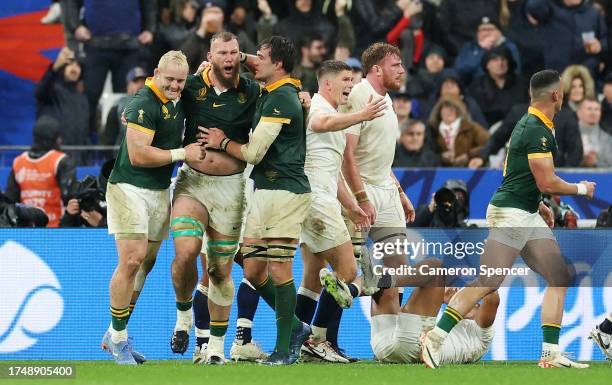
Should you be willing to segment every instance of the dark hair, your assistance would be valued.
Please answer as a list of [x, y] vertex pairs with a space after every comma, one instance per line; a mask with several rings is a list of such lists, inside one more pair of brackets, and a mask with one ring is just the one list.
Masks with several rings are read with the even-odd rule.
[[212, 35], [210, 42], [210, 46], [216, 40], [220, 39], [223, 42], [228, 42], [235, 39], [237, 41], [239, 40], [238, 39], [236, 35], [230, 32], [226, 31], [221, 31], [216, 33]]
[[295, 46], [292, 41], [284, 37], [278, 36], [273, 36], [262, 41], [259, 46], [259, 49], [270, 48], [270, 56], [272, 63], [282, 62], [282, 67], [288, 74], [292, 72], [295, 63], [297, 59], [297, 54]]
[[387, 43], [379, 42], [371, 45], [363, 52], [361, 61], [363, 65], [363, 72], [367, 75], [373, 66], [379, 63], [388, 55], [393, 55], [401, 58], [401, 54], [399, 48], [393, 45]]
[[323, 35], [317, 32], [312, 32], [314, 33], [309, 33], [302, 37], [299, 41], [299, 48], [309, 48], [315, 40], [316, 41], [325, 41]]
[[317, 73], [317, 80], [324, 76], [328, 74], [337, 74], [343, 71], [347, 71], [352, 72], [352, 68], [349, 65], [342, 61], [336, 60], [325, 60], [321, 65]]
[[548, 90], [552, 86], [559, 83], [561, 80], [559, 72], [555, 70], [544, 70], [537, 72], [531, 77], [530, 82], [530, 94], [532, 99], [539, 99], [542, 95], [541, 96], [542, 91]]

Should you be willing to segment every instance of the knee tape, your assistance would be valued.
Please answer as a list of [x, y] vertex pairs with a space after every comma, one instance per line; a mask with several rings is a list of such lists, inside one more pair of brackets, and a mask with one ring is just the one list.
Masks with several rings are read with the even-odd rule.
[[266, 257], [267, 253], [267, 246], [263, 244], [244, 244], [241, 248], [241, 252], [243, 256], [243, 259], [252, 258], [257, 257], [262, 258]]
[[198, 283], [197, 288], [197, 290], [201, 292], [203, 295], [208, 296], [208, 291], [209, 291], [208, 287], [203, 285], [202, 283]]
[[353, 251], [355, 258], [361, 258], [363, 255], [366, 241], [364, 237], [358, 236], [356, 236], [352, 238], [352, 245]]
[[198, 220], [190, 217], [176, 217], [171, 221], [171, 226], [173, 233], [173, 237], [177, 238], [180, 237], [196, 237], [202, 239], [204, 233], [203, 229], [204, 227], [202, 223]]
[[267, 256], [270, 260], [279, 259], [293, 258], [295, 254], [296, 250], [296, 245], [290, 244], [269, 244], [267, 251]]
[[211, 281], [209, 282], [208, 299], [214, 303], [219, 306], [231, 306], [233, 300], [234, 292], [234, 285], [231, 277], [224, 281], [221, 285], [216, 285]]
[[213, 257], [220, 258], [228, 258], [233, 259], [238, 251], [239, 246], [239, 242], [236, 240], [220, 240], [216, 241], [210, 240], [207, 243], [207, 254], [209, 258]]

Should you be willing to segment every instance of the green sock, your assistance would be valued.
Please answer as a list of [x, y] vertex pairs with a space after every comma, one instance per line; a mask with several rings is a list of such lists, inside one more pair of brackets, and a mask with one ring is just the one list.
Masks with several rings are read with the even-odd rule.
[[191, 297], [190, 300], [189, 300], [185, 302], [176, 301], [176, 308], [181, 311], [187, 311], [191, 309], [193, 301]]
[[[254, 285], [256, 290], [265, 301], [272, 309], [276, 310], [276, 288], [269, 276], [264, 282], [259, 285]], [[292, 321], [292, 330], [297, 328], [301, 325], [301, 321], [294, 315]]]
[[275, 308], [276, 312], [277, 335], [275, 351], [280, 352], [288, 353], [291, 335], [293, 327], [294, 317], [296, 302], [296, 291], [293, 279], [292, 279], [284, 283], [276, 286], [276, 304]]
[[560, 329], [560, 325], [556, 324], [543, 324], [542, 326], [543, 338], [543, 342], [545, 343], [554, 344], [558, 345], [559, 341]]
[[126, 319], [126, 326], [129, 321], [134, 310], [135, 306], [135, 302], [131, 302], [128, 308], [129, 309], [129, 313]]
[[447, 306], [440, 320], [438, 321], [437, 326], [448, 333], [452, 330], [452, 328], [464, 317], [455, 310], [449, 306]]
[[219, 337], [223, 337], [226, 333], [228, 327], [229, 321], [227, 320], [216, 321], [211, 319], [210, 322], [210, 335], [212, 336]]
[[110, 309], [112, 320], [112, 325], [113, 329], [117, 331], [121, 331], [126, 329], [127, 321], [129, 314], [129, 308], [115, 308], [111, 306]]

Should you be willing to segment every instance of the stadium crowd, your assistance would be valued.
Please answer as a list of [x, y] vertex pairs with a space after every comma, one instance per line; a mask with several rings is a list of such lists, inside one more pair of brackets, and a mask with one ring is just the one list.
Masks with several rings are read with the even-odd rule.
[[[316, 71], [324, 59], [330, 58], [347, 61], [361, 78], [360, 54], [374, 41], [386, 41], [399, 47], [407, 71], [401, 90], [392, 95], [400, 126], [395, 167], [501, 167], [501, 157], [488, 158], [503, 149], [512, 128], [528, 105], [527, 81], [534, 72], [545, 67], [563, 72], [566, 103], [556, 122], [559, 153], [555, 163], [559, 167], [609, 167], [612, 137], [612, 57], [608, 48], [611, 2], [602, 0], [329, 0], [214, 0], [104, 1], [63, 0], [55, 3], [44, 22], [63, 21], [67, 46], [49, 68], [37, 88], [38, 116], [49, 115], [60, 121], [60, 134], [64, 144], [79, 145], [95, 144], [118, 145], [125, 131], [118, 113], [127, 99], [118, 100], [102, 120], [98, 103], [108, 74], [112, 74], [113, 92], [133, 94], [142, 86], [163, 53], [172, 49], [182, 50], [186, 54], [192, 73], [206, 57], [212, 35], [222, 29], [238, 35], [241, 50], [254, 54], [257, 44], [273, 34], [289, 37], [299, 48], [300, 58], [293, 72], [311, 94], [317, 91]], [[72, 153], [76, 164], [87, 164], [87, 155]], [[422, 138], [410, 139], [418, 134], [424, 126]], [[580, 106], [586, 100], [589, 107]]]

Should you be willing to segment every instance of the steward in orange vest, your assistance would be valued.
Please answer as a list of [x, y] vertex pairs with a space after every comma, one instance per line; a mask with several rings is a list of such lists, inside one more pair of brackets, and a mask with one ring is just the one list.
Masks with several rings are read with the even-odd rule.
[[40, 208], [45, 211], [49, 219], [48, 227], [58, 227], [60, 219], [63, 213], [63, 203], [67, 198], [70, 188], [75, 178], [75, 167], [69, 156], [58, 150], [62, 140], [59, 135], [59, 123], [54, 119], [48, 116], [42, 116], [37, 121], [33, 130], [33, 143], [30, 150], [19, 155], [13, 162], [12, 169], [8, 179], [6, 195], [13, 201]]

